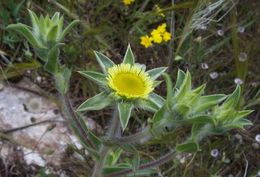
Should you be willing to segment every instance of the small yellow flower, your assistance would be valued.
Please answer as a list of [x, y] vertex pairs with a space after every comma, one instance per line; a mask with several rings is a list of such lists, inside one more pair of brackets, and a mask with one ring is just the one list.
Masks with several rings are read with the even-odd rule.
[[125, 97], [129, 99], [143, 98], [147, 98], [149, 94], [153, 91], [153, 81], [148, 74], [141, 66], [137, 65], [132, 65], [123, 63], [121, 64], [112, 66], [112, 67], [108, 69], [108, 78], [107, 76], [108, 86], [113, 90], [114, 90], [117, 95]]
[[170, 33], [166, 31], [166, 32], [163, 33], [163, 40], [166, 42], [170, 40], [171, 38], [171, 33]]
[[132, 4], [135, 0], [122, 0], [125, 6], [126, 4], [126, 6]]
[[151, 37], [154, 42], [157, 43], [161, 43], [163, 39], [161, 33], [156, 29], [154, 29], [151, 33], [152, 37]]
[[165, 23], [161, 24], [161, 25], [157, 27], [157, 29], [160, 33], [164, 33], [166, 30], [166, 23]]
[[141, 39], [141, 42], [140, 43], [146, 48], [150, 47], [152, 44], [152, 39], [147, 35], [145, 36], [143, 36], [139, 39]]

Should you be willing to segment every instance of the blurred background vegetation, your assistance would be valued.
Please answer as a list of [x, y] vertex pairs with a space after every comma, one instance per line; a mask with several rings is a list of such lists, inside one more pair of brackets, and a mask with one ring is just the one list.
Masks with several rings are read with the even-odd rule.
[[[127, 44], [130, 43], [136, 56], [138, 63], [146, 64], [149, 69], [154, 67], [167, 66], [174, 82], [178, 68], [189, 70], [192, 74], [195, 86], [207, 82], [207, 93], [229, 93], [235, 88], [236, 84], [242, 84], [243, 90], [243, 99], [240, 106], [256, 110], [249, 118], [255, 125], [244, 130], [237, 130], [222, 137], [216, 137], [204, 142], [203, 150], [189, 156], [178, 157], [172, 162], [158, 169], [158, 175], [199, 177], [214, 176], [256, 176], [260, 171], [260, 162], [259, 145], [254, 138], [260, 132], [259, 117], [260, 55], [260, 35], [259, 14], [260, 4], [258, 0], [188, 0], [182, 1], [174, 0], [170, 1], [138, 0], [127, 6], [119, 0], [14, 0], [0, 0], [0, 81], [6, 81], [10, 83], [17, 83], [22, 77], [27, 77], [41, 87], [44, 93], [48, 95], [54, 92], [52, 78], [40, 68], [40, 64], [33, 60], [35, 56], [34, 52], [25, 40], [11, 31], [6, 31], [5, 27], [9, 24], [20, 22], [30, 24], [27, 8], [35, 11], [37, 15], [44, 14], [52, 15], [57, 11], [62, 13], [67, 24], [74, 19], [78, 19], [82, 21], [67, 37], [62, 52], [62, 62], [77, 71], [82, 69], [95, 70], [99, 69], [94, 57], [93, 50], [101, 51], [118, 63], [122, 60]], [[77, 106], [83, 101], [97, 93], [98, 89], [92, 82], [84, 79], [74, 72], [71, 82], [70, 96], [73, 104]], [[171, 41], [145, 48], [140, 43], [140, 37], [148, 34], [160, 24], [167, 22], [167, 30], [172, 33]], [[68, 176], [88, 176], [89, 172], [83, 169], [90, 169], [91, 163], [76, 162], [68, 158], [66, 163], [60, 168], [67, 172]], [[164, 151], [166, 145], [162, 143], [160, 146], [145, 146], [139, 149], [143, 156], [152, 158]], [[30, 173], [40, 176], [47, 176], [44, 169], [26, 167], [20, 164], [18, 169], [20, 177]], [[106, 118], [110, 111], [109, 110], [102, 112], [90, 112], [87, 116], [92, 118], [104, 128], [107, 122]], [[130, 123], [129, 132], [138, 130], [135, 124], [139, 124], [150, 115], [139, 115]], [[211, 149], [218, 149], [220, 155], [216, 157], [211, 156]], [[165, 85], [163, 84], [157, 89], [158, 93], [165, 94]], [[182, 138], [187, 132], [182, 129], [177, 138]], [[17, 176], [15, 173], [9, 176]], [[4, 168], [1, 163], [0, 169]]]

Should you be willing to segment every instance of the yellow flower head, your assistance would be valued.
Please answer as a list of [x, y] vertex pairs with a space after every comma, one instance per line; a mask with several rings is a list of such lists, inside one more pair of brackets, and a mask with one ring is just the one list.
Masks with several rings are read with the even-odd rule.
[[139, 39], [141, 39], [141, 42], [140, 43], [146, 48], [150, 47], [152, 44], [152, 39], [147, 35], [145, 36], [143, 36]]
[[166, 32], [163, 33], [163, 40], [166, 42], [170, 40], [171, 38], [171, 33], [170, 33], [166, 31]]
[[124, 4], [124, 5], [128, 5], [132, 4], [135, 0], [122, 0]]
[[165, 23], [161, 24], [161, 25], [157, 27], [157, 29], [160, 33], [164, 33], [166, 30], [166, 23]]
[[156, 29], [154, 29], [151, 33], [152, 36], [152, 40], [156, 43], [161, 43], [162, 41], [162, 36], [160, 32], [161, 31], [159, 31]]
[[132, 65], [123, 63], [121, 64], [112, 66], [112, 67], [108, 69], [108, 77], [107, 75], [108, 86], [113, 90], [114, 90], [117, 95], [125, 97], [129, 99], [142, 98], [147, 98], [149, 94], [153, 91], [153, 81], [148, 74], [142, 67], [136, 64]]

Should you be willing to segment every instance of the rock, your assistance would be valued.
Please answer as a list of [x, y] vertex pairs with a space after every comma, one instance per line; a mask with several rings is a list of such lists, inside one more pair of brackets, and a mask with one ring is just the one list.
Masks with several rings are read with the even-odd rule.
[[[45, 98], [27, 91], [19, 89], [6, 85], [0, 92], [0, 129], [3, 133], [7, 130], [13, 130], [6, 134], [9, 136], [20, 146], [24, 156], [24, 160], [28, 165], [33, 163], [40, 166], [44, 166], [47, 164], [59, 166], [68, 144], [74, 144], [77, 148], [82, 148], [81, 144], [75, 136], [71, 134], [64, 120], [60, 114], [57, 114], [57, 106], [53, 103]], [[0, 154], [2, 158], [9, 158], [7, 157], [13, 153], [5, 147], [0, 149]], [[16, 127], [23, 127], [34, 123], [38, 123], [40, 122], [46, 122], [40, 124], [34, 125], [26, 128], [15, 130]], [[21, 84], [24, 86], [28, 87], [29, 83], [23, 80]], [[6, 143], [2, 142], [0, 146], [1, 147]]]

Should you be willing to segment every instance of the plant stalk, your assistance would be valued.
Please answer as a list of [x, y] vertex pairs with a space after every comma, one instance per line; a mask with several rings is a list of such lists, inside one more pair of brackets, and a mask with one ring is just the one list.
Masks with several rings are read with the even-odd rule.
[[[100, 150], [100, 158], [95, 164], [94, 169], [92, 175], [92, 177], [102, 177], [102, 173], [104, 164], [108, 153], [110, 149], [110, 147], [105, 144], [102, 144]], [[120, 129], [120, 121], [118, 119], [118, 112], [116, 107], [115, 109], [112, 118], [112, 120], [110, 126], [108, 130], [107, 136], [109, 139], [115, 137], [118, 133]]]

